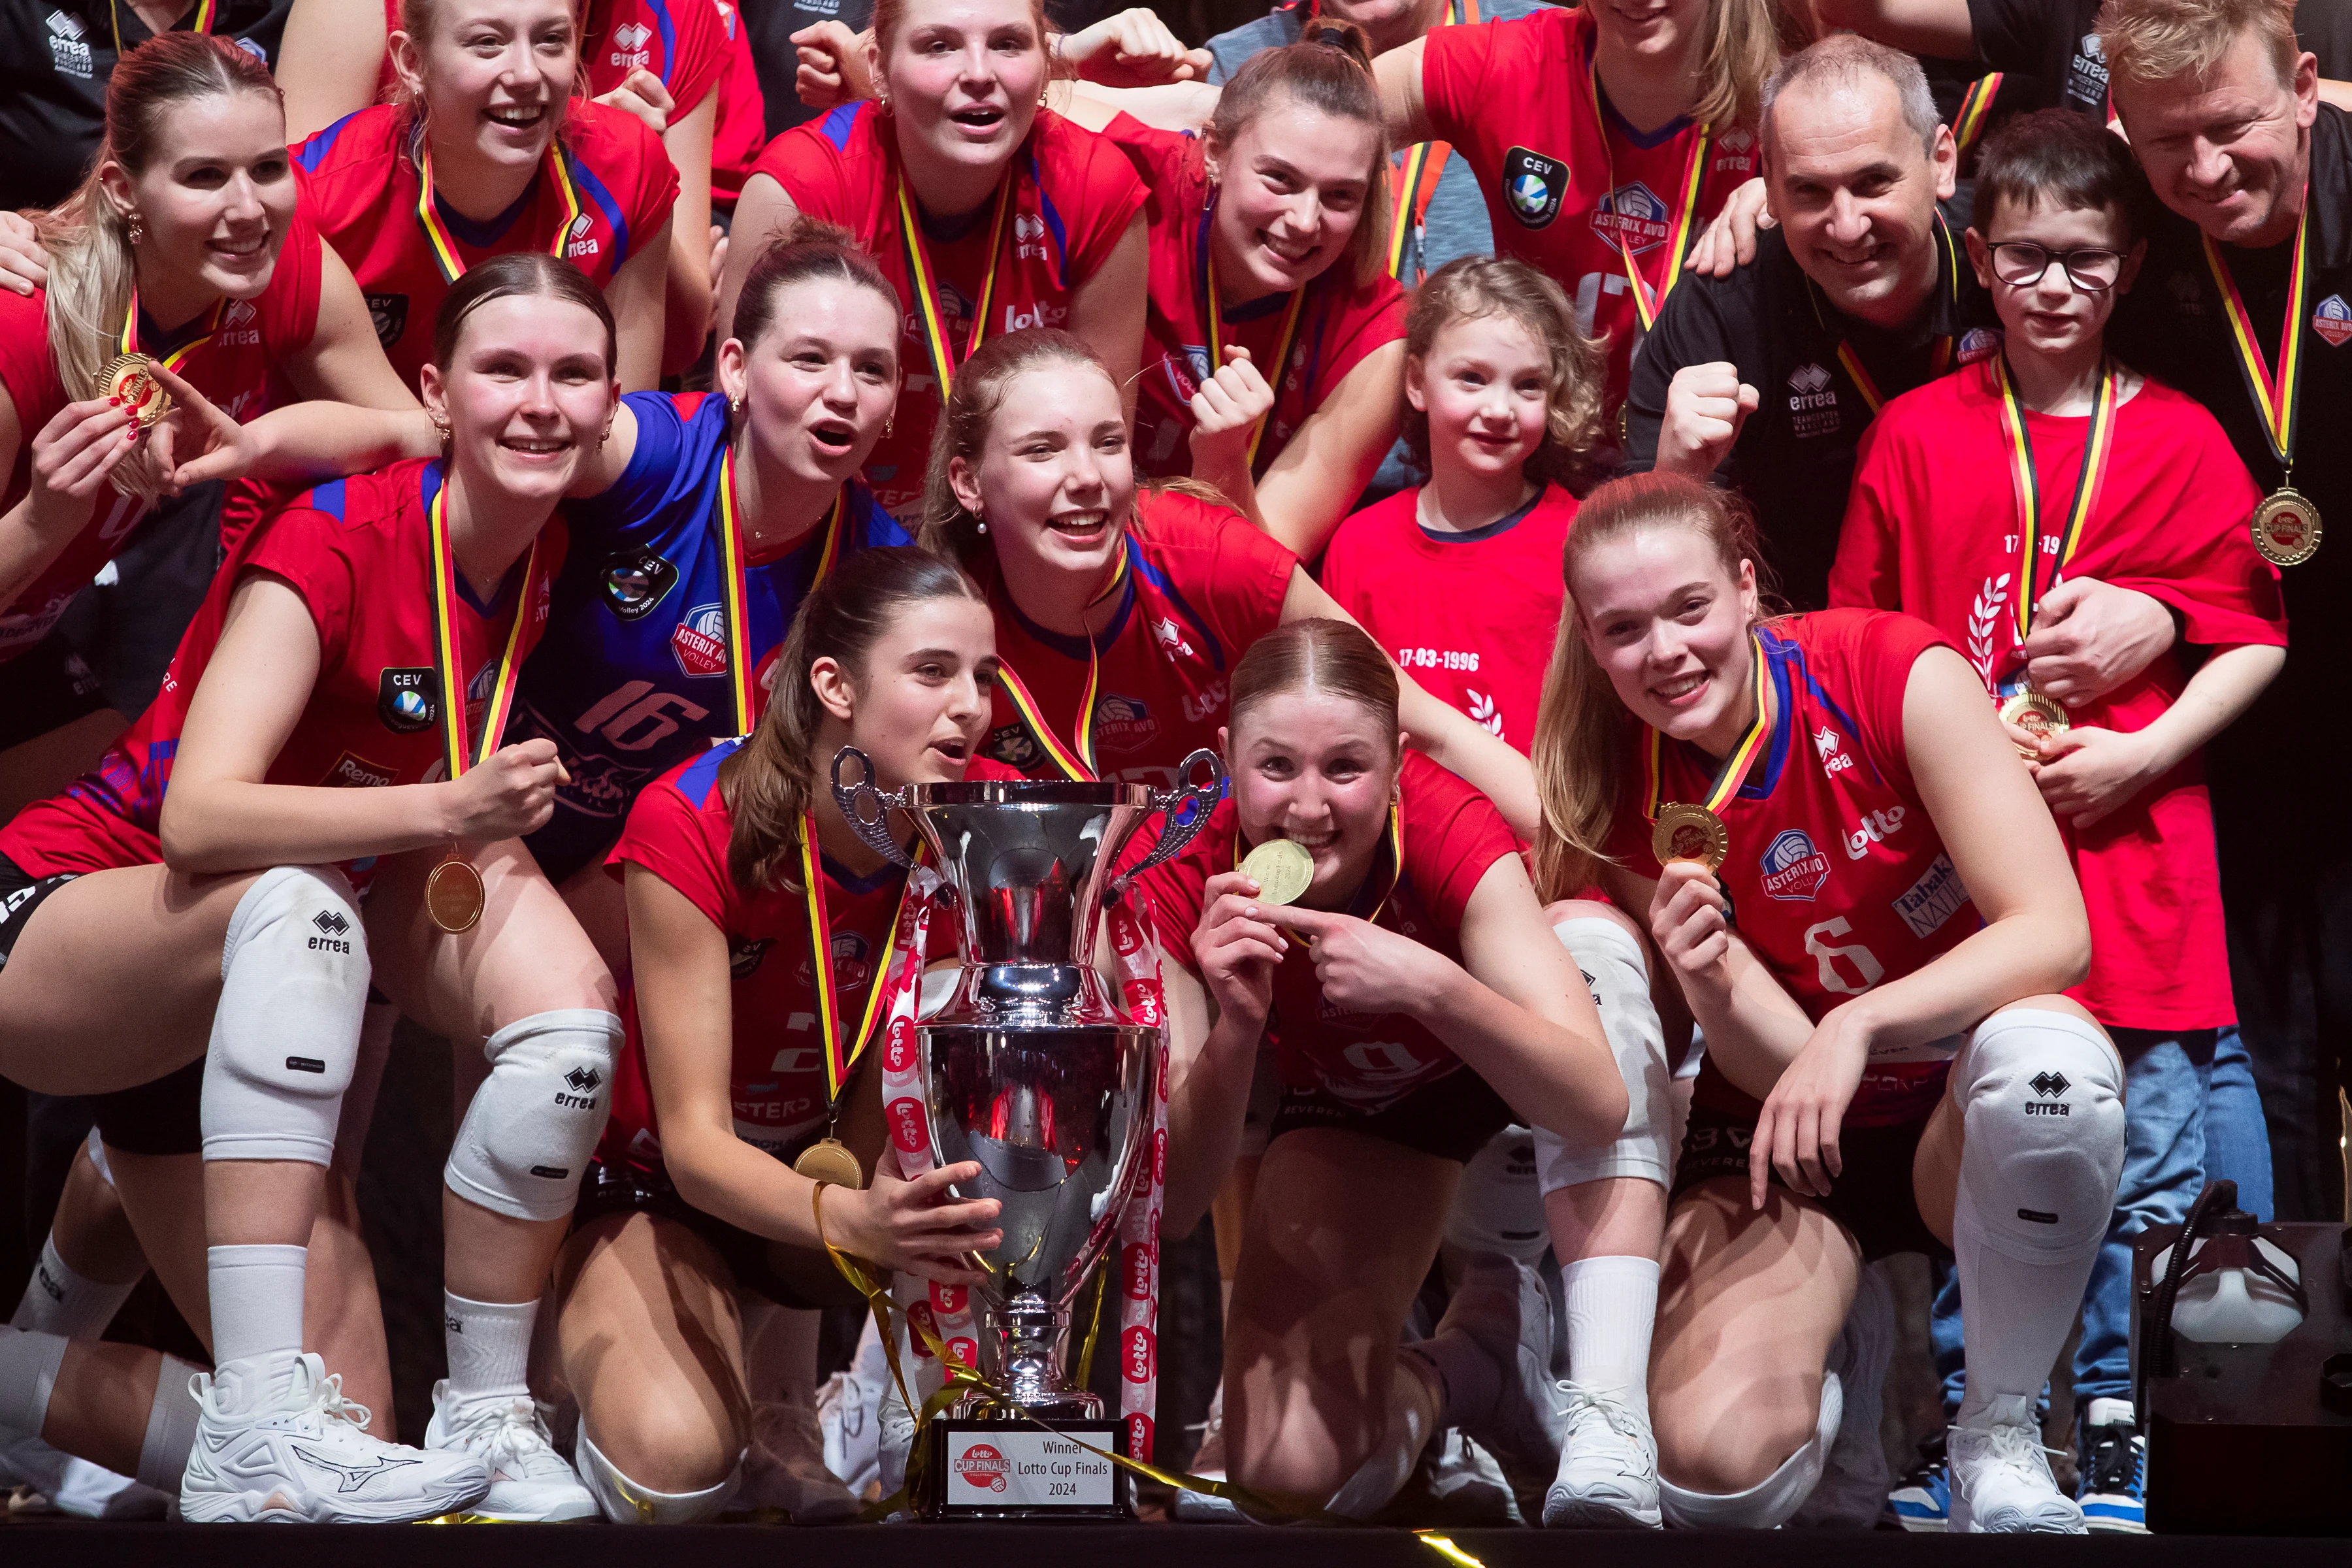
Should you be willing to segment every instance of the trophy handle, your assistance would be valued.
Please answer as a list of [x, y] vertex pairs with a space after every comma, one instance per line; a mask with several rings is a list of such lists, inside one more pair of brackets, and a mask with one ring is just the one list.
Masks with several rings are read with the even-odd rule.
[[[896, 864], [911, 869], [915, 863], [887, 830], [888, 810], [908, 805], [904, 792], [883, 792], [875, 787], [876, 770], [867, 755], [856, 747], [845, 747], [835, 753], [831, 769], [833, 795], [848, 824], [865, 843]], [[843, 763], [854, 758], [864, 776], [854, 787], [843, 783]], [[869, 805], [872, 811], [870, 819], [866, 812]]]
[[[1127, 886], [1150, 868], [1181, 853], [1197, 834], [1222, 798], [1226, 780], [1220, 757], [1211, 749], [1201, 748], [1187, 755], [1178, 771], [1179, 787], [1153, 792], [1147, 812], [1165, 813], [1160, 839], [1149, 855], [1115, 881], [1112, 891], [1122, 895]], [[1205, 763], [1211, 773], [1210, 782], [1204, 785], [1189, 782], [1199, 765]], [[1188, 821], [1180, 816], [1189, 806], [1193, 808]]]

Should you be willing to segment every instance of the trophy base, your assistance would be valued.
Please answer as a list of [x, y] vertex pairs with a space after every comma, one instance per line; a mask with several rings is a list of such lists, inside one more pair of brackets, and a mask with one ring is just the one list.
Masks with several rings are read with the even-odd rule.
[[[1131, 1521], [1134, 1516], [1126, 1473], [1118, 1467], [1059, 1435], [1016, 1417], [941, 1416], [929, 1423], [924, 1440], [930, 1446], [929, 1483], [918, 1509], [925, 1521]], [[1115, 1451], [1121, 1439], [1118, 1424], [1098, 1419], [1060, 1420], [1050, 1411], [1039, 1411], [1062, 1432], [1106, 1451]]]

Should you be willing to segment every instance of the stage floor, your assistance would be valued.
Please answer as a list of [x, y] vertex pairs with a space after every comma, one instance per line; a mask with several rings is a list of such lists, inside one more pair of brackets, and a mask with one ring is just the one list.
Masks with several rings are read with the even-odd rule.
[[[182, 1568], [311, 1568], [328, 1552], [336, 1568], [503, 1568], [559, 1562], [562, 1568], [642, 1568], [648, 1557], [712, 1568], [899, 1568], [917, 1552], [957, 1568], [1048, 1568], [1058, 1562], [1123, 1568], [1188, 1568], [1205, 1560], [1241, 1568], [1466, 1568], [1404, 1531], [1172, 1525], [761, 1527], [753, 1524], [671, 1528], [654, 1532], [596, 1526], [357, 1527], [336, 1529], [329, 1540], [313, 1531], [253, 1526], [200, 1527], [27, 1521], [0, 1525], [0, 1563], [10, 1568], [93, 1568], [94, 1564], [159, 1563]], [[2199, 1537], [1966, 1538], [1882, 1532], [1566, 1534], [1530, 1530], [1465, 1530], [1447, 1538], [1484, 1568], [1554, 1568], [1571, 1555], [1578, 1568], [1716, 1568], [1731, 1562], [1764, 1568], [1891, 1568], [1967, 1562], [2097, 1568], [2200, 1568], [2257, 1561], [2265, 1568], [2344, 1568], [2347, 1546], [2340, 1541]]]

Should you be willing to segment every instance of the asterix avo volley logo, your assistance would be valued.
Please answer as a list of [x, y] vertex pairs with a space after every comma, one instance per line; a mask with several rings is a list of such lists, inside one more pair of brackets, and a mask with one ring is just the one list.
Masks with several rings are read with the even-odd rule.
[[1632, 254], [1640, 255], [1661, 245], [1668, 237], [1670, 227], [1667, 204], [1644, 184], [1637, 182], [1617, 187], [1601, 197], [1591, 221], [1593, 231], [1606, 243], [1613, 247], [1621, 243]]
[[1569, 172], [1565, 163], [1526, 148], [1514, 146], [1507, 153], [1501, 177], [1504, 195], [1514, 217], [1525, 227], [1538, 229], [1547, 226], [1558, 216], [1567, 189]]

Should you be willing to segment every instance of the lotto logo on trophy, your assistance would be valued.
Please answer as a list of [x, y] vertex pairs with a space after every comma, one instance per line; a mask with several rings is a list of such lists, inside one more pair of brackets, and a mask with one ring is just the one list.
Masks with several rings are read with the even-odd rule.
[[[1115, 1450], [1120, 1431], [1092, 1392], [1067, 1386], [1063, 1351], [1072, 1302], [1113, 1241], [1132, 1185], [1150, 1173], [1160, 1031], [1117, 1007], [1093, 964], [1107, 900], [1124, 897], [1127, 880], [1183, 849], [1222, 795], [1223, 767], [1205, 749], [1186, 759], [1180, 782], [1207, 769], [1208, 783], [1163, 790], [1108, 782], [964, 782], [877, 791], [864, 753], [846, 748], [835, 757], [832, 785], [845, 817], [876, 850], [908, 864], [887, 820], [898, 810], [914, 823], [953, 900], [963, 964], [950, 1001], [916, 1029], [923, 1127], [935, 1165], [977, 1163], [982, 1174], [958, 1195], [999, 1200], [1002, 1245], [970, 1260], [990, 1281], [977, 1291], [987, 1318], [977, 1370], [1033, 1421], [971, 1394], [929, 1425], [926, 1517], [1010, 1519], [1125, 1517], [1127, 1489], [1116, 1467], [1068, 1439]], [[1158, 843], [1122, 876], [1111, 875], [1133, 835], [1152, 816], [1164, 819]], [[845, 785], [845, 763], [866, 782]]]

